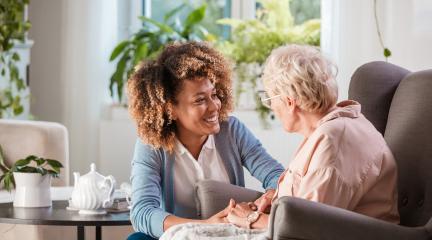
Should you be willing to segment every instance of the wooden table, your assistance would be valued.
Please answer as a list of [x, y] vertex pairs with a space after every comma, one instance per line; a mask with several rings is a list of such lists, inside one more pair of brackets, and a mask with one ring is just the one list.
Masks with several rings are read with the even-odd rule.
[[102, 240], [101, 227], [104, 226], [112, 226], [131, 225], [129, 212], [117, 213], [110, 213], [102, 215], [84, 215], [80, 214], [76, 211], [65, 210], [69, 203], [66, 201], [53, 201], [52, 207], [32, 208], [13, 207], [13, 203], [0, 203], [0, 223], [37, 225], [52, 225], [73, 226], [77, 226], [77, 240], [85, 240], [85, 226], [96, 226], [96, 240]]

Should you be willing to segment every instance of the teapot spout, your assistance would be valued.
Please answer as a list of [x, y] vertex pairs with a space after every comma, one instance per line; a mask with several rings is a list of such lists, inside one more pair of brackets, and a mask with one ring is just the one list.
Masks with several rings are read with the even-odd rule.
[[78, 172], [73, 172], [74, 178], [74, 187], [76, 187], [78, 183], [78, 179], [80, 178], [80, 173]]

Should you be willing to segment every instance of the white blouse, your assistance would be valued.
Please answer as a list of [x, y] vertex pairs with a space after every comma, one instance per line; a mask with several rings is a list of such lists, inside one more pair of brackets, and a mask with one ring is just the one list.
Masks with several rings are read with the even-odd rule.
[[197, 161], [178, 139], [174, 149], [175, 155], [175, 159], [173, 172], [174, 190], [174, 200], [175, 204], [174, 215], [187, 218], [199, 218], [197, 215], [198, 212], [196, 206], [195, 200], [196, 196], [195, 187], [199, 180], [214, 180], [229, 183], [230, 181], [227, 172], [219, 154], [216, 149], [213, 135], [209, 135], [201, 150]]

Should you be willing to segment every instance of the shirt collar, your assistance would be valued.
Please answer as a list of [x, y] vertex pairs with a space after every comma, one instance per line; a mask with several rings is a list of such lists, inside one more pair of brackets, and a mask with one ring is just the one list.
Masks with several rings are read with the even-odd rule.
[[[176, 138], [174, 151], [175, 151], [180, 155], [182, 155], [189, 151], [185, 148], [183, 144]], [[213, 149], [215, 148], [214, 137], [213, 135], [209, 135], [206, 141], [203, 146], [202, 150], [201, 151], [204, 149]]]
[[358, 102], [351, 100], [346, 100], [341, 102], [336, 105], [336, 109], [332, 111], [327, 114], [319, 121], [318, 125], [321, 125], [326, 122], [340, 117], [356, 118], [360, 116], [361, 112], [361, 106]]

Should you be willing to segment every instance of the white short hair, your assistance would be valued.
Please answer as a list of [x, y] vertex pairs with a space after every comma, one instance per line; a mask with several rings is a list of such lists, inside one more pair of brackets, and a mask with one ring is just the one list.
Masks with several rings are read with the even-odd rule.
[[302, 109], [309, 112], [325, 112], [336, 104], [338, 96], [338, 89], [336, 81], [337, 68], [333, 63], [322, 55], [318, 48], [305, 45], [297, 45], [293, 44], [280, 47], [272, 51], [266, 62], [263, 74], [264, 85], [267, 91], [288, 96], [296, 99], [298, 106]]

